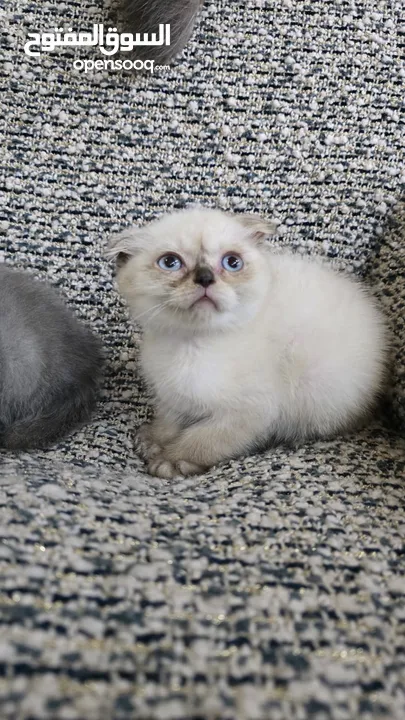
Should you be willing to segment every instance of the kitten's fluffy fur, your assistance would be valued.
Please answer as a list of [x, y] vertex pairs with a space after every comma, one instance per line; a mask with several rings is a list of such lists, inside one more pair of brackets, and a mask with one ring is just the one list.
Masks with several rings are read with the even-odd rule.
[[[238, 456], [273, 442], [329, 437], [348, 429], [369, 411], [382, 388], [388, 343], [383, 320], [372, 299], [359, 283], [301, 256], [275, 253], [264, 240], [273, 228], [257, 217], [230, 215], [215, 210], [191, 209], [163, 217], [142, 229], [130, 228], [112, 240], [109, 255], [118, 259], [118, 284], [134, 318], [144, 329], [142, 368], [157, 397], [157, 418], [140, 432], [139, 443], [149, 461], [149, 473], [164, 477], [193, 473], [226, 459]], [[160, 268], [156, 261], [167, 253], [176, 253], [185, 265], [175, 272]], [[226, 253], [235, 253], [243, 259], [244, 267], [236, 273], [223, 268], [220, 261]], [[204, 288], [196, 279], [209, 268], [215, 280]], [[211, 299], [199, 300], [205, 292]]]
[[99, 341], [75, 317], [51, 288], [29, 275], [4, 266], [0, 266], [0, 448], [17, 449], [47, 446], [60, 438], [78, 424], [87, 420], [95, 405], [97, 388], [102, 366], [102, 355]]
[[168, 62], [181, 52], [192, 32], [197, 14], [203, 0], [122, 0], [122, 8], [126, 18], [127, 30], [134, 33], [157, 32], [160, 24], [171, 24], [171, 44], [159, 46], [139, 46], [136, 50], [136, 55], [141, 59], [150, 59], [159, 62]]

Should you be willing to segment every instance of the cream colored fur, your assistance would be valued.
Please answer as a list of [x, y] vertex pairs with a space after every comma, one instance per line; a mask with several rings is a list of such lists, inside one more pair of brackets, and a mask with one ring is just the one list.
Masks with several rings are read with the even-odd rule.
[[[366, 415], [382, 388], [387, 355], [387, 339], [383, 319], [369, 295], [359, 283], [320, 264], [297, 255], [275, 253], [264, 241], [273, 228], [258, 217], [226, 214], [220, 211], [196, 208], [167, 215], [142, 229], [131, 228], [112, 239], [108, 255], [118, 258], [118, 286], [134, 318], [143, 328], [142, 370], [156, 397], [157, 409], [155, 421], [138, 432], [138, 446], [148, 461], [149, 473], [167, 478], [195, 473], [222, 461], [278, 441], [294, 442], [329, 437], [346, 430]], [[156, 261], [164, 254], [176, 253], [185, 263], [179, 271], [161, 270]], [[194, 281], [195, 266], [211, 267], [216, 280], [206, 290]], [[241, 256], [245, 266], [237, 273], [222, 268], [221, 258], [230, 251]], [[192, 304], [205, 293], [212, 298]]]

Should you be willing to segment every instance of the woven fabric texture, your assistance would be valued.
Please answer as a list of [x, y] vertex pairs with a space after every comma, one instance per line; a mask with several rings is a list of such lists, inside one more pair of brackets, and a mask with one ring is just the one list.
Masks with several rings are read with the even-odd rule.
[[[102, 337], [108, 359], [98, 412], [90, 424], [50, 450], [15, 455], [0, 452], [0, 717], [5, 720], [398, 720], [405, 718], [405, 634], [404, 471], [405, 467], [404, 254], [404, 42], [405, 14], [402, 0], [255, 0], [205, 3], [189, 46], [170, 68], [128, 73], [110, 69], [80, 70], [80, 62], [103, 59], [98, 49], [55, 50], [31, 58], [23, 52], [28, 33], [54, 31], [56, 26], [86, 31], [95, 23], [119, 23], [115, 8], [101, 0], [41, 1], [1, 0], [0, 258], [56, 285], [75, 311]], [[392, 404], [389, 419], [350, 436], [308, 445], [293, 451], [282, 448], [223, 464], [201, 477], [168, 483], [149, 477], [133, 449], [130, 435], [153, 409], [137, 366], [140, 338], [115, 290], [111, 265], [102, 257], [110, 233], [194, 202], [235, 211], [257, 212], [278, 222], [277, 245], [327, 257], [334, 266], [359, 275], [374, 288], [386, 310], [393, 333]]]

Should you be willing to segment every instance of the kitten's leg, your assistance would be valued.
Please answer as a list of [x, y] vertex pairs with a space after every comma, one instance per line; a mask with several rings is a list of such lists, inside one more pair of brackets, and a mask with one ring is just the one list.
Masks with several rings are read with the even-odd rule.
[[215, 464], [229, 458], [241, 455], [258, 442], [264, 440], [266, 433], [266, 421], [261, 417], [256, 415], [252, 417], [247, 414], [242, 416], [242, 420], [235, 420], [234, 416], [218, 419], [213, 418], [192, 425], [184, 430], [176, 437], [165, 445], [161, 453], [151, 459], [148, 469], [150, 474], [167, 478], [182, 475], [198, 474]]

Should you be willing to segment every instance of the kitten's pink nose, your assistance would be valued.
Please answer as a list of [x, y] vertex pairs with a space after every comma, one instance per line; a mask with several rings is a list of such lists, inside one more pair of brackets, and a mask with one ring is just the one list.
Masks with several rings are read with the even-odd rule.
[[198, 266], [195, 271], [194, 278], [194, 283], [198, 284], [205, 288], [214, 283], [215, 283], [215, 278], [214, 274], [211, 269], [207, 266]]

